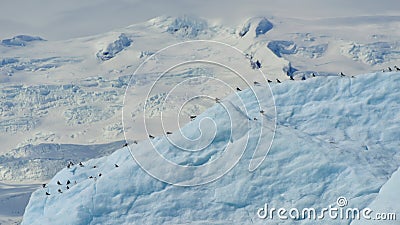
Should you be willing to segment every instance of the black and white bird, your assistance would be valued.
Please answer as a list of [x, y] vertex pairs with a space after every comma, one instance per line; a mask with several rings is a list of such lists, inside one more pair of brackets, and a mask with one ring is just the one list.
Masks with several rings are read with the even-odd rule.
[[57, 181], [58, 186], [59, 185], [62, 185], [60, 181]]
[[388, 71], [391, 72], [392, 72], [392, 71], [391, 67], [388, 67]]
[[46, 184], [42, 184], [42, 188], [46, 188]]
[[267, 80], [268, 83], [272, 83], [272, 81], [268, 79]]
[[128, 143], [126, 143], [122, 146], [125, 147], [129, 146], [128, 145]]
[[102, 175], [102, 173], [99, 173], [98, 176], [101, 177]]
[[138, 144], [138, 141], [134, 140], [133, 142], [134, 144]]
[[194, 120], [197, 116], [195, 115], [191, 115], [190, 118], [190, 120]]
[[172, 134], [172, 132], [168, 131], [165, 133], [168, 135]]
[[293, 76], [290, 76], [290, 80], [294, 80]]
[[342, 77], [346, 76], [347, 75], [343, 74], [343, 72], [341, 72], [338, 74]]
[[253, 84], [256, 85], [260, 85], [260, 83], [256, 81], [254, 81]]
[[281, 83], [282, 82], [278, 79], [276, 79], [277, 83]]
[[120, 166], [117, 164], [115, 164], [115, 167], [118, 168]]
[[69, 186], [66, 186], [66, 189], [69, 190]]
[[46, 192], [46, 195], [50, 195], [50, 193]]
[[265, 111], [264, 110], [260, 110], [260, 113], [263, 114], [264, 114]]
[[215, 102], [218, 103], [220, 103], [220, 99], [219, 98], [215, 98]]
[[154, 139], [155, 137], [153, 135], [149, 134], [148, 136], [150, 139]]
[[316, 77], [317, 76], [313, 73], [312, 72], [312, 77]]
[[256, 64], [257, 68], [260, 69], [261, 67], [261, 63], [258, 59], [255, 64]]
[[80, 167], [84, 167], [83, 163], [81, 161], [79, 164]]
[[238, 91], [243, 91], [238, 87], [236, 87], [237, 92]]
[[66, 184], [69, 185], [71, 183], [70, 180], [67, 180]]
[[400, 67], [399, 69], [395, 64], [394, 69], [396, 69], [396, 71], [400, 71]]
[[61, 189], [58, 189], [58, 192], [61, 193], [62, 193]]

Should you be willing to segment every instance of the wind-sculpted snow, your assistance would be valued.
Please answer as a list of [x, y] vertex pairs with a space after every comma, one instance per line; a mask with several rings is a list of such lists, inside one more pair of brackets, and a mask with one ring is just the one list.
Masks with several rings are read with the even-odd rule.
[[10, 39], [5, 39], [1, 41], [1, 44], [5, 46], [25, 46], [29, 44], [30, 42], [41, 41], [46, 41], [40, 37], [35, 36], [23, 35], [18, 35]]
[[375, 42], [373, 43], [363, 44], [355, 43], [351, 43], [343, 46], [341, 50], [344, 54], [349, 56], [354, 60], [363, 62], [371, 65], [380, 64], [387, 62], [394, 61], [394, 62], [400, 59], [400, 42]]
[[207, 22], [204, 20], [196, 17], [190, 16], [181, 16], [183, 17], [178, 17], [174, 19], [172, 23], [168, 26], [167, 31], [169, 33], [174, 34], [180, 37], [195, 38], [201, 34], [204, 34], [208, 28]]
[[103, 61], [105, 61], [109, 60], [113, 58], [120, 52], [130, 46], [132, 42], [131, 38], [126, 35], [127, 34], [122, 33], [118, 38], [118, 39], [111, 43], [104, 49], [101, 50], [97, 53], [97, 57]]
[[[350, 207], [366, 208], [376, 197], [381, 187], [399, 166], [398, 156], [400, 116], [400, 93], [396, 91], [400, 85], [400, 73], [377, 73], [354, 77], [318, 77], [301, 82], [286, 82], [272, 85], [276, 105], [278, 124], [273, 145], [265, 161], [254, 172], [249, 172], [248, 167], [256, 143], [254, 138], [261, 123], [248, 118], [261, 116], [251, 96], [251, 90], [246, 90], [221, 100], [223, 104], [232, 104], [230, 114], [236, 122], [250, 125], [234, 127], [231, 143], [233, 149], [240, 148], [244, 136], [249, 135], [249, 145], [237, 165], [223, 177], [211, 183], [192, 187], [184, 187], [169, 185], [155, 179], [142, 170], [132, 158], [131, 152], [145, 152], [155, 145], [171, 160], [186, 165], [203, 165], [220, 156], [219, 148], [229, 135], [224, 129], [218, 131], [209, 148], [202, 152], [179, 154], [165, 136], [140, 142], [121, 149], [109, 156], [84, 162], [84, 167], [75, 166], [63, 169], [49, 182], [47, 188], [41, 188], [33, 193], [24, 215], [23, 224], [181, 224], [185, 223], [208, 224], [264, 224], [270, 222], [276, 224], [341, 224], [351, 222], [340, 220], [279, 220], [275, 217], [273, 221], [257, 218], [257, 210], [267, 203], [271, 207], [299, 208], [314, 207], [318, 209], [334, 204], [339, 196], [346, 196]], [[207, 126], [225, 127], [227, 119], [220, 104], [217, 103], [183, 128], [183, 132], [190, 137], [197, 137], [200, 125], [205, 126], [200, 130], [208, 130]], [[183, 181], [197, 177], [176, 171], [162, 171], [167, 175], [175, 175]], [[216, 124], [201, 123], [202, 118], [211, 118]], [[238, 107], [240, 100], [244, 101], [247, 112]], [[65, 184], [68, 179], [72, 182], [68, 190]], [[153, 164], [154, 170], [164, 165]], [[173, 133], [170, 138], [180, 135]], [[265, 147], [262, 137], [260, 144]], [[259, 98], [261, 102], [269, 99]], [[57, 180], [63, 185], [56, 185]]]
[[295, 54], [296, 52], [296, 46], [293, 41], [272, 41], [268, 43], [267, 47], [272, 51], [279, 57], [282, 57], [282, 54]]
[[244, 37], [247, 34], [254, 37], [258, 37], [265, 34], [272, 29], [273, 29], [273, 25], [267, 18], [261, 17], [254, 17], [256, 18], [251, 18], [246, 21], [241, 29], [240, 28], [239, 35], [240, 37]]
[[283, 55], [289, 55], [296, 54], [309, 58], [317, 58], [322, 56], [326, 51], [328, 47], [328, 45], [326, 44], [322, 44], [306, 46], [298, 46], [292, 41], [277, 40], [275, 41], [270, 41], [267, 46], [270, 50], [274, 52], [278, 57], [283, 57]]
[[4, 155], [0, 156], [0, 180], [5, 181], [41, 180], [50, 179], [59, 171], [67, 166], [68, 162], [72, 161], [73, 162], [78, 163], [82, 161], [107, 155], [120, 148], [124, 144], [124, 140], [108, 144], [88, 145], [58, 144], [46, 144], [32, 145], [30, 144], [13, 150]]
[[19, 71], [29, 71], [33, 72], [37, 71], [41, 72], [60, 67], [67, 64], [72, 64], [77, 63], [83, 61], [78, 58], [73, 58], [49, 57], [47, 58], [36, 58], [32, 59], [26, 58], [3, 58], [0, 62], [0, 74], [6, 74], [11, 75]]
[[[108, 119], [115, 115], [117, 111], [121, 109], [121, 97], [123, 93], [124, 80], [121, 76], [121, 78], [109, 81], [96, 78], [87, 78], [77, 85], [68, 84], [60, 85], [44, 85], [30, 86], [18, 85], [4, 86], [0, 91], [0, 114], [3, 118], [0, 122], [0, 130], [10, 133], [29, 130], [34, 127], [38, 120], [46, 117], [49, 113], [61, 108], [63, 108], [65, 120], [67, 124], [82, 124], [95, 122]], [[103, 90], [90, 89], [103, 86]], [[103, 103], [110, 103], [104, 108]], [[100, 109], [98, 105], [102, 105]]]
[[264, 18], [262, 19], [261, 19], [257, 26], [255, 31], [256, 33], [256, 37], [257, 37], [266, 33], [273, 28], [273, 24], [265, 18]]

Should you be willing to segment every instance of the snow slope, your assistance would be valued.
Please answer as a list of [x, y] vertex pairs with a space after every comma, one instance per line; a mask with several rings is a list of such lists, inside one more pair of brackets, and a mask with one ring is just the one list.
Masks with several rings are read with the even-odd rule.
[[[269, 114], [264, 118], [260, 113], [251, 90], [246, 90], [225, 98], [220, 104], [216, 104], [202, 114], [201, 118], [210, 118], [219, 129], [209, 145], [201, 140], [199, 144], [207, 144], [203, 151], [191, 153], [177, 151], [177, 147], [169, 142], [165, 136], [143, 141], [121, 149], [106, 157], [90, 160], [84, 163], [85, 167], [78, 166], [60, 171], [49, 183], [47, 188], [41, 188], [33, 193], [25, 212], [22, 224], [44, 224], [48, 223], [65, 224], [189, 224], [310, 224], [307, 219], [298, 221], [284, 220], [264, 221], [257, 217], [257, 209], [267, 203], [275, 207], [309, 207], [322, 208], [334, 204], [339, 196], [345, 196], [352, 207], [366, 207], [379, 198], [378, 192], [400, 165], [398, 147], [400, 118], [399, 113], [400, 93], [396, 92], [400, 84], [400, 73], [373, 73], [355, 77], [323, 77], [271, 85], [275, 98], [277, 113], [277, 127], [274, 142], [265, 161], [253, 173], [248, 170], [257, 137], [257, 129], [265, 125], [258, 120], [250, 120], [254, 117], [268, 121]], [[170, 185], [153, 178], [141, 169], [133, 159], [131, 153], [151, 151], [153, 145], [168, 159], [181, 165], [204, 165], [226, 154], [223, 143], [229, 142], [234, 153], [242, 151], [242, 142], [248, 134], [248, 147], [237, 165], [220, 179], [204, 185], [189, 187]], [[178, 179], [181, 184], [198, 179], [201, 174], [164, 170], [164, 165], [158, 163], [150, 173], [161, 169], [166, 177]], [[202, 123], [199, 118], [184, 126], [182, 130], [185, 137], [197, 137], [199, 130], [210, 130], [213, 123]], [[244, 124], [233, 128], [230, 133], [226, 131], [227, 124], [223, 106], [237, 106], [228, 108], [231, 120]], [[348, 224], [352, 221], [328, 220], [311, 222], [314, 224]], [[150, 155], [141, 157], [151, 164], [154, 158]], [[67, 191], [65, 183], [68, 179], [73, 183]], [[264, 91], [266, 87], [259, 86], [253, 90]], [[271, 101], [261, 97], [260, 102]], [[396, 185], [390, 179], [388, 186]], [[261, 147], [268, 147], [261, 140]], [[271, 129], [271, 123], [264, 128]], [[176, 131], [171, 138], [179, 135]], [[64, 185], [56, 185], [57, 180]], [[56, 192], [60, 188], [63, 193]], [[46, 196], [46, 191], [52, 195]], [[382, 193], [386, 193], [384, 186]]]
[[375, 224], [378, 222], [383, 222], [386, 224], [398, 224], [400, 212], [399, 201], [400, 203], [398, 192], [400, 184], [399, 185], [400, 177], [400, 168], [395, 172], [394, 172], [389, 180], [383, 186], [380, 190], [378, 196], [374, 200], [368, 207], [378, 212], [383, 213], [395, 213], [397, 221], [387, 221], [365, 220], [355, 221], [351, 223], [352, 225], [363, 224]]

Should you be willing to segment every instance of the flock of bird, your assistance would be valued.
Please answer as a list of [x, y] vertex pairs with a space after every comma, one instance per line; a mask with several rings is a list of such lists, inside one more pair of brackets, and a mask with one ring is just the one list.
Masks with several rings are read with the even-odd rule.
[[[390, 67], [387, 68], [387, 70], [383, 69], [382, 72], [387, 72], [400, 71], [400, 67], [399, 69], [395, 64], [394, 69]], [[251, 62], [254, 69], [257, 69], [261, 68], [261, 64], [258, 60], [254, 62], [252, 60]], [[67, 180], [65, 184], [66, 186], [66, 190], [69, 190], [71, 185], [71, 181]], [[71, 168], [75, 164], [71, 161], [67, 163], [67, 168]], [[194, 115], [190, 115], [190, 120], [193, 121], [198, 116]], [[342, 72], [341, 71], [338, 75], [341, 77], [345, 77], [348, 75], [346, 75]], [[259, 81], [255, 81], [252, 83], [256, 86], [260, 85]], [[218, 98], [214, 98], [216, 103], [220, 103], [222, 101]], [[150, 134], [147, 136], [151, 139], [153, 139], [156, 137]], [[90, 176], [87, 178], [96, 180], [98, 178], [96, 177]], [[59, 186], [63, 186], [62, 182], [58, 181], [57, 182], [58, 187]], [[236, 87], [236, 91], [240, 92], [242, 88]], [[81, 161], [78, 165], [81, 167], [85, 167]], [[47, 184], [42, 184], [43, 189], [44, 188], [48, 188]], [[288, 74], [291, 80], [295, 80], [292, 75]], [[172, 132], [167, 130], [166, 134], [168, 135], [172, 134]], [[61, 188], [59, 188], [57, 193], [63, 193]], [[125, 143], [122, 147], [127, 147], [129, 143]], [[282, 82], [278, 79], [276, 79], [277, 84]], [[312, 72], [311, 77], [315, 77], [317, 76], [313, 73]], [[301, 80], [306, 80], [306, 76], [303, 76]], [[264, 110], [260, 110], [260, 114], [264, 114]], [[102, 177], [102, 173], [98, 173], [98, 177]], [[267, 78], [267, 82], [269, 83], [273, 82]], [[117, 169], [119, 166], [118, 164], [114, 164], [114, 165]], [[134, 144], [138, 144], [137, 140], [133, 141]], [[46, 195], [50, 195], [51, 194], [47, 191], [46, 190]], [[255, 116], [252, 120], [258, 120]], [[77, 184], [76, 180], [73, 184]], [[94, 169], [98, 166], [93, 166]], [[351, 76], [352, 79], [355, 76]]]
[[[72, 182], [68, 179], [65, 183], [65, 190], [69, 190], [72, 186]], [[99, 178], [103, 175], [102, 173], [98, 173], [98, 176], [91, 176], [88, 177], [88, 179], [93, 179], [96, 181], [99, 176]], [[69, 161], [71, 162], [68, 162], [67, 167], [69, 169], [75, 166], [73, 162]], [[59, 187], [63, 186], [63, 181], [62, 183], [59, 179], [56, 183]], [[85, 165], [81, 162], [78, 163], [79, 167], [85, 167]], [[42, 184], [42, 188], [48, 188], [48, 184]], [[58, 193], [63, 193], [62, 189], [60, 188], [57, 189]], [[47, 195], [52, 195], [48, 192], [50, 191], [48, 190], [44, 193]], [[114, 165], [117, 169], [119, 166], [118, 164], [114, 164]], [[73, 185], [77, 184], [77, 181], [74, 181]], [[91, 168], [97, 168], [97, 166], [95, 165]], [[124, 143], [124, 147], [129, 145], [125, 144]]]

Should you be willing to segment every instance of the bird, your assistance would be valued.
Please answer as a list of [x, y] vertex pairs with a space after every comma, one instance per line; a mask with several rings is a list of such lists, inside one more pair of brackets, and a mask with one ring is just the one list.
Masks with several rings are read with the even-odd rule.
[[50, 195], [50, 193], [46, 192], [46, 195]]
[[260, 112], [262, 115], [265, 111], [264, 110], [260, 110]]
[[148, 136], [150, 139], [154, 139], [155, 137], [153, 135], [149, 134]]
[[268, 79], [267, 78], [268, 83], [272, 83], [272, 81]]
[[83, 163], [81, 162], [80, 161], [79, 166], [84, 167]]
[[191, 115], [190, 118], [190, 120], [194, 120], [197, 116], [195, 115]]
[[172, 132], [168, 131], [165, 133], [168, 135], [172, 134]]
[[89, 179], [92, 179], [93, 177], [94, 176], [89, 176]]
[[45, 188], [46, 188], [46, 184], [42, 184], [42, 187]]
[[66, 189], [69, 190], [69, 186], [66, 186]]
[[252, 119], [255, 121], [257, 121], [257, 118], [255, 117]]
[[257, 60], [256, 63], [257, 68], [260, 69], [261, 68], [261, 64], [259, 60]]
[[128, 143], [126, 143], [122, 146], [125, 147], [129, 146], [128, 145]]
[[118, 168], [120, 166], [116, 164], [115, 163], [115, 167]]
[[260, 85], [260, 83], [256, 81], [252, 82], [255, 84], [253, 85]]
[[391, 72], [392, 71], [391, 67], [388, 67], [388, 71]]
[[62, 193], [61, 189], [58, 189], [58, 192], [61, 193]]
[[62, 185], [60, 181], [57, 181], [58, 186], [59, 185]]
[[293, 76], [290, 76], [290, 80], [294, 80]]
[[345, 73], [344, 75], [341, 71], [339, 75], [342, 77], [346, 76], [345, 75]]
[[103, 175], [100, 173], [97, 175], [100, 177]]
[[312, 77], [316, 77], [317, 76], [313, 73], [312, 72]]
[[70, 180], [67, 180], [66, 185], [67, 183], [67, 185], [71, 183]]
[[278, 79], [276, 79], [277, 83], [281, 83], [282, 82]]
[[69, 164], [68, 163], [67, 168], [70, 168], [71, 165]]
[[400, 71], [400, 67], [399, 69], [395, 64], [394, 69], [395, 67], [396, 71]]
[[220, 99], [219, 98], [215, 98], [216, 103], [220, 103]]
[[243, 91], [238, 87], [236, 87], [237, 92], [238, 91]]
[[96, 168], [98, 166], [94, 165], [93, 168]]
[[135, 139], [133, 142], [134, 144], [138, 144], [138, 143]]
[[306, 77], [304, 76], [303, 75], [302, 80], [306, 80]]

